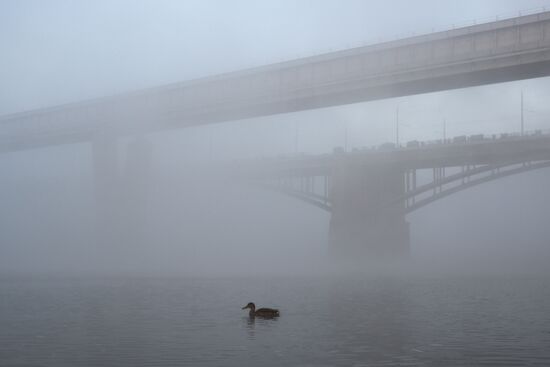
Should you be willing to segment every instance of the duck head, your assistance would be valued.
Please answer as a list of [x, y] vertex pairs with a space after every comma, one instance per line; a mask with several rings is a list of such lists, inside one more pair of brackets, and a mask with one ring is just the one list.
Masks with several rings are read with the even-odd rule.
[[255, 310], [255, 304], [251, 302], [249, 302], [246, 306], [242, 307], [243, 311], [245, 309], [249, 309], [253, 311]]

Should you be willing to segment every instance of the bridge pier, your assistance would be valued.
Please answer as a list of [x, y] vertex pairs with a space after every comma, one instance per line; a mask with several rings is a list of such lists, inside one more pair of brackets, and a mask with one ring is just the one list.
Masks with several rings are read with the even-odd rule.
[[150, 195], [152, 182], [151, 178], [152, 172], [152, 150], [151, 143], [145, 137], [137, 137], [129, 142], [127, 146], [126, 153], [123, 176], [121, 181], [124, 188], [124, 192], [121, 196], [121, 206], [122, 216], [121, 221], [124, 231], [123, 239], [134, 246], [149, 243], [150, 235], [149, 231], [150, 225]]
[[334, 168], [331, 192], [332, 208], [329, 233], [330, 251], [338, 257], [351, 258], [358, 257], [372, 261], [383, 260], [393, 261], [407, 258], [409, 254], [409, 225], [405, 218], [404, 203], [390, 205], [396, 199], [404, 194], [405, 187], [404, 183], [405, 175], [405, 169], [380, 164], [374, 165], [363, 165], [341, 162]]
[[92, 139], [92, 156], [96, 222], [96, 242], [100, 245], [110, 245], [116, 243], [119, 232], [118, 222], [119, 214], [119, 199], [120, 191], [118, 161], [118, 153], [117, 138], [106, 131], [99, 129]]
[[119, 153], [117, 137], [100, 130], [93, 138], [92, 145], [93, 170], [96, 219], [96, 242], [103, 246], [122, 246], [126, 243], [135, 244], [146, 240], [147, 236], [149, 207], [151, 164], [151, 150], [150, 143], [144, 138], [135, 138], [128, 143], [123, 168], [118, 167]]

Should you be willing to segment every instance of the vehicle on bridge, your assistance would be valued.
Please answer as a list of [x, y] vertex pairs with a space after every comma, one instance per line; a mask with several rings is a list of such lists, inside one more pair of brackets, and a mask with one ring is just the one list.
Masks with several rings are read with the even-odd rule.
[[467, 137], [465, 135], [461, 135], [461, 136], [454, 137], [452, 141], [454, 143], [466, 143], [467, 141]]
[[397, 148], [396, 144], [389, 142], [387, 142], [382, 144], [378, 147], [379, 152], [380, 151], [391, 151], [396, 149]]
[[470, 135], [469, 140], [470, 141], [474, 142], [479, 141], [483, 141], [484, 139], [484, 135], [482, 134], [477, 134], [473, 135]]

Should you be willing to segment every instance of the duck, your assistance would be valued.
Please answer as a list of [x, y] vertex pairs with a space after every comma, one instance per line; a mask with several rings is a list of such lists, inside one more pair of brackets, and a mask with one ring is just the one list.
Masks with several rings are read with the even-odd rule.
[[256, 306], [253, 302], [249, 302], [246, 306], [242, 307], [243, 311], [245, 309], [250, 309], [249, 314], [250, 317], [261, 317], [268, 318], [279, 317], [280, 315], [279, 310], [270, 308], [261, 308], [256, 310]]

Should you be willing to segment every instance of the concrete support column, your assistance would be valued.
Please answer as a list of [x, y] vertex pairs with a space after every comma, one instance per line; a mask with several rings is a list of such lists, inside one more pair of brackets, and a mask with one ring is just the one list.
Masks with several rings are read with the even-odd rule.
[[118, 154], [116, 137], [105, 131], [100, 130], [95, 135], [92, 140], [93, 177], [94, 181], [94, 189], [96, 213], [96, 230], [97, 236], [96, 241], [101, 245], [111, 245], [117, 241], [118, 231], [119, 189], [118, 160]]
[[149, 241], [149, 230], [151, 226], [150, 220], [150, 201], [152, 181], [152, 150], [150, 142], [145, 137], [139, 137], [130, 141], [127, 146], [123, 175], [121, 179], [123, 190], [121, 197], [121, 212], [122, 216], [121, 221], [124, 227], [124, 240], [134, 245], [145, 244]]
[[375, 261], [379, 259], [396, 260], [407, 258], [409, 254], [409, 225], [405, 219], [404, 202], [397, 205], [391, 205], [397, 197], [402, 196], [405, 190], [404, 180], [405, 170], [401, 168], [384, 165], [378, 165], [350, 164], [343, 161], [334, 168], [332, 188], [332, 209], [329, 238], [332, 253], [339, 256], [348, 257], [361, 257]]

